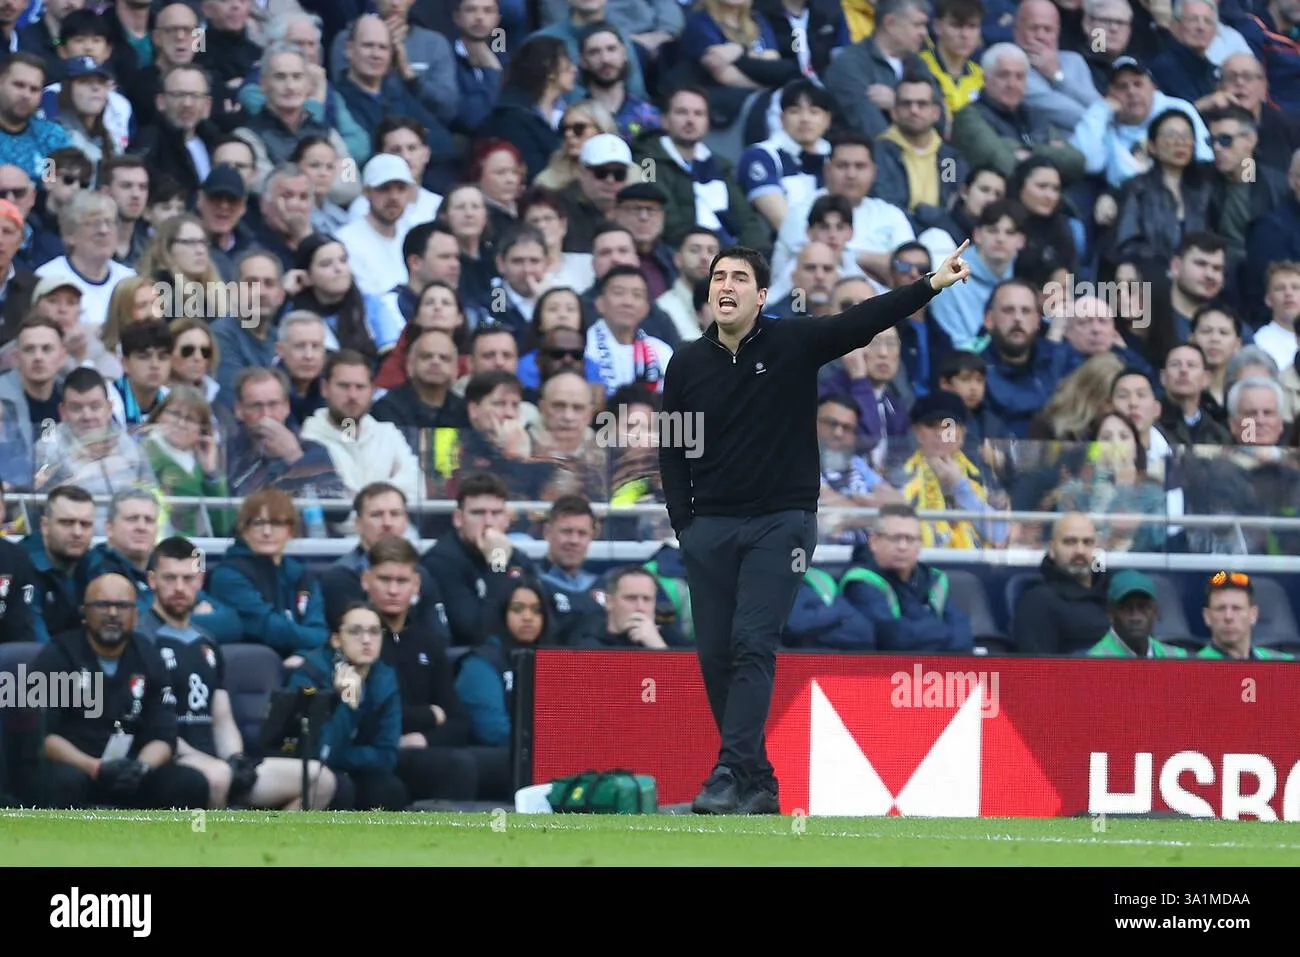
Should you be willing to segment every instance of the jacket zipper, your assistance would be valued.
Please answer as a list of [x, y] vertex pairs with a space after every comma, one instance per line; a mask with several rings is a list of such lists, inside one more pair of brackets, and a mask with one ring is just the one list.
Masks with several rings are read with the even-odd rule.
[[716, 339], [709, 339], [713, 344], [726, 353], [731, 356], [733, 366], [737, 363], [739, 351], [743, 350], [744, 346], [755, 339], [761, 334], [761, 328], [750, 338], [745, 340], [740, 343], [736, 352], [732, 353]]

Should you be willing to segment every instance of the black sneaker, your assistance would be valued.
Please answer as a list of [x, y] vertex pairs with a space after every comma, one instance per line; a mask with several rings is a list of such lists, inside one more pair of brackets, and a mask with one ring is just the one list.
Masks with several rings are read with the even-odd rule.
[[777, 815], [781, 813], [780, 808], [779, 797], [774, 785], [768, 784], [756, 784], [747, 790], [739, 802], [735, 813], [749, 815]]
[[728, 768], [721, 766], [716, 768], [705, 783], [704, 788], [691, 804], [693, 812], [699, 814], [726, 814], [735, 813], [738, 805], [739, 791], [736, 777]]

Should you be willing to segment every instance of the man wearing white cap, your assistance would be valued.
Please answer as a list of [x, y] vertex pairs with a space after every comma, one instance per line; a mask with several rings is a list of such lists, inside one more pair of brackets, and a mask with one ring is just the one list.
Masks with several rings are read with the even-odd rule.
[[396, 286], [406, 283], [409, 277], [402, 253], [405, 231], [399, 227], [399, 222], [415, 197], [417, 186], [406, 160], [396, 155], [380, 153], [374, 156], [367, 162], [363, 172], [364, 193], [369, 205], [366, 215], [339, 229], [336, 235], [346, 248], [354, 280], [363, 294], [381, 296]]
[[96, 329], [81, 323], [82, 291], [75, 278], [70, 273], [54, 273], [41, 278], [31, 296], [31, 313], [57, 321], [62, 330], [65, 359], [60, 374], [65, 375], [82, 364], [94, 367], [107, 377], [116, 378], [122, 375], [121, 362], [106, 349]]
[[585, 141], [580, 151], [578, 177], [561, 193], [569, 209], [568, 226], [563, 247], [564, 252], [591, 253], [595, 229], [612, 215], [618, 194], [633, 176], [633, 160], [630, 148], [622, 138], [612, 134], [599, 134]]

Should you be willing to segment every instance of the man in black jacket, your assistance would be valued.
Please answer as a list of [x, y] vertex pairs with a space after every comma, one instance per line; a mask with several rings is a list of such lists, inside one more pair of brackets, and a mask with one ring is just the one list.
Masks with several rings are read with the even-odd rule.
[[473, 754], [466, 748], [470, 743], [470, 723], [454, 687], [453, 669], [447, 653], [451, 637], [445, 617], [415, 620], [412, 605], [420, 589], [419, 554], [409, 540], [395, 535], [381, 538], [371, 546], [368, 566], [362, 574], [362, 584], [370, 604], [379, 612], [384, 630], [380, 657], [396, 671], [402, 704], [402, 732], [396, 770], [412, 800], [474, 800], [478, 795], [478, 769]]
[[1019, 653], [1029, 655], [1070, 655], [1092, 648], [1111, 627], [1106, 598], [1107, 578], [1099, 549], [1097, 529], [1091, 519], [1080, 513], [1068, 513], [1057, 520], [1049, 546], [1040, 567], [1043, 580], [1027, 588], [1017, 600], [1012, 619], [1012, 640]]
[[818, 371], [823, 365], [869, 343], [883, 331], [905, 321], [943, 289], [969, 277], [970, 267], [961, 259], [967, 240], [935, 271], [910, 284], [862, 302], [837, 315], [781, 322], [761, 316], [770, 282], [770, 266], [760, 252], [739, 246], [721, 251], [710, 266], [709, 306], [715, 321], [700, 339], [682, 346], [668, 365], [658, 435], [661, 469], [669, 519], [680, 543], [690, 589], [701, 671], [722, 745], [715, 768], [692, 806], [699, 813], [779, 813], [778, 785], [766, 752], [764, 730], [770, 706], [779, 638], [818, 541], [816, 513], [822, 467], [816, 427]]
[[71, 809], [99, 803], [124, 808], [206, 808], [210, 790], [202, 772], [174, 763], [177, 736], [176, 699], [158, 649], [135, 633], [138, 614], [136, 588], [123, 575], [106, 574], [89, 583], [82, 608], [84, 628], [59, 634], [38, 654], [30, 672], [46, 675], [46, 688], [70, 691], [77, 682], [68, 679], [79, 674], [82, 693], [43, 703], [43, 765], [38, 779], [40, 806]]

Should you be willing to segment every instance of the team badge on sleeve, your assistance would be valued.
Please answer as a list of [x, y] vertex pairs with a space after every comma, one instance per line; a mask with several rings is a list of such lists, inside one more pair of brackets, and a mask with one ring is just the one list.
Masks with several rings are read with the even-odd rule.
[[144, 676], [140, 675], [133, 675], [129, 682], [129, 687], [133, 698], [137, 700], [143, 700], [146, 690], [146, 680]]
[[210, 667], [215, 669], [217, 665], [216, 655], [214, 649], [208, 645], [201, 646], [204, 659]]
[[300, 618], [306, 615], [310, 598], [310, 592], [303, 591], [298, 593], [297, 598], [297, 611]]
[[8, 598], [12, 580], [12, 576], [8, 575], [0, 576], [0, 599]]

